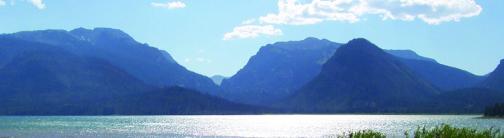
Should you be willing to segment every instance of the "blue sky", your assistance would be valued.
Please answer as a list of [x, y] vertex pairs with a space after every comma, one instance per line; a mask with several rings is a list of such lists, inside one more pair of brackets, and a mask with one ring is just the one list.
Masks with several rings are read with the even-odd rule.
[[181, 64], [191, 70], [209, 76], [217, 74], [231, 76], [246, 64], [248, 60], [261, 46], [279, 41], [300, 40], [311, 36], [343, 43], [353, 38], [364, 37], [385, 49], [411, 49], [424, 56], [433, 58], [444, 64], [460, 68], [479, 75], [490, 73], [504, 57], [504, 46], [501, 42], [504, 38], [504, 0], [404, 0], [410, 3], [398, 0], [386, 1], [376, 0], [365, 3], [350, 2], [351, 0], [224, 0], [85, 0], [0, 0], [0, 33], [11, 33], [20, 31], [50, 29], [64, 29], [69, 30], [79, 27], [91, 28], [98, 27], [118, 28], [128, 33], [139, 41], [167, 51]]

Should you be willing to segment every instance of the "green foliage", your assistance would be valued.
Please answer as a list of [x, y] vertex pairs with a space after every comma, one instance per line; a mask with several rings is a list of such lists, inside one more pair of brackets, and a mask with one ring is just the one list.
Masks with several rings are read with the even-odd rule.
[[458, 128], [445, 124], [429, 129], [428, 130], [425, 126], [423, 127], [418, 127], [414, 132], [414, 138], [504, 138], [504, 133], [501, 133], [500, 130], [492, 128], [489, 129], [479, 130], [474, 129], [470, 128]]
[[354, 132], [350, 133], [349, 136], [351, 138], [384, 138], [386, 137], [385, 134], [371, 130], [361, 130], [363, 131]]
[[485, 109], [484, 116], [487, 117], [504, 117], [504, 103], [499, 103], [501, 104], [495, 104], [494, 106], [490, 106]]
[[361, 131], [353, 132], [349, 132], [348, 134], [344, 133], [343, 136], [336, 136], [339, 138], [384, 138], [386, 137], [384, 133], [379, 132], [371, 130], [359, 130]]
[[[404, 137], [409, 138], [465, 138], [504, 138], [504, 133], [497, 129], [492, 128], [480, 130], [469, 128], [459, 128], [455, 127], [445, 124], [431, 128], [421, 127], [417, 127], [410, 136], [410, 131], [405, 131]], [[371, 130], [360, 130], [362, 131], [350, 132], [342, 136], [338, 136], [338, 138], [384, 138], [386, 137], [384, 133], [379, 132]]]

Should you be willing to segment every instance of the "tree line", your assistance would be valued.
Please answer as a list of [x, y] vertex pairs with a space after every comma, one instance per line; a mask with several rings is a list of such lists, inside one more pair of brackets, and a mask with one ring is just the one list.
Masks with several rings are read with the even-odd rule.
[[485, 117], [504, 117], [504, 103], [499, 103], [495, 104], [496, 105], [486, 107], [484, 114]]

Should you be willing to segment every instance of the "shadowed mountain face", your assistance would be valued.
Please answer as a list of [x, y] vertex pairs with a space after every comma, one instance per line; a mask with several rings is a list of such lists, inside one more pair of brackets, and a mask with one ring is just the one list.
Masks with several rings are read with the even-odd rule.
[[124, 70], [135, 77], [150, 85], [157, 86], [181, 86], [198, 90], [204, 92], [209, 92], [214, 93], [220, 90], [218, 86], [213, 83], [211, 79], [188, 70], [175, 62], [168, 53], [147, 45], [143, 44], [137, 42], [127, 34], [117, 29], [99, 28], [92, 30], [80, 28], [69, 32], [61, 30], [52, 30], [24, 32], [6, 35], [3, 36], [13, 38], [42, 43], [60, 47], [77, 55], [102, 59]]
[[320, 69], [325, 62], [334, 52], [340, 45], [340, 44], [325, 40], [321, 40], [314, 38], [308, 38], [301, 41], [280, 42], [262, 47], [257, 54], [250, 59], [246, 66], [235, 75], [230, 78], [223, 81], [221, 86], [226, 92], [222, 96], [235, 101], [253, 104], [267, 104], [286, 97], [306, 83], [319, 73]]
[[354, 39], [338, 49], [334, 55], [325, 63], [319, 75], [306, 85], [290, 98], [288, 104], [293, 105], [294, 109], [309, 112], [404, 112], [416, 104], [425, 102], [440, 92], [429, 83], [417, 77], [415, 73], [395, 57], [387, 53], [365, 39]]
[[[0, 66], [0, 93], [2, 96], [0, 98], [0, 114], [45, 114], [51, 112], [65, 112], [73, 107], [93, 106], [94, 103], [115, 98], [119, 95], [126, 95], [147, 90], [150, 88], [141, 81], [137, 79], [120, 69], [103, 60], [83, 57], [73, 54], [64, 49], [43, 44], [14, 40], [0, 38], [0, 51], [3, 53], [11, 53], [9, 56], [10, 61]], [[13, 51], [18, 51], [15, 55]]]
[[500, 63], [496, 69], [491, 73], [488, 76], [480, 85], [482, 87], [486, 88], [500, 91], [504, 91], [504, 59], [500, 61]]
[[401, 59], [401, 61], [413, 71], [421, 78], [432, 83], [435, 86], [439, 88], [443, 91], [451, 91], [459, 89], [470, 88], [475, 86], [482, 81], [485, 77], [475, 75], [466, 71], [434, 62], [430, 61], [423, 60], [409, 59]]

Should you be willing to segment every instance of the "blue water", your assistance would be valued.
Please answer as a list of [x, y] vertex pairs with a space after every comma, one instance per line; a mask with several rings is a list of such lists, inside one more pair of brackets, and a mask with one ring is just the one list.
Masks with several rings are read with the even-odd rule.
[[349, 131], [353, 131], [369, 129], [380, 131], [385, 133], [390, 136], [402, 136], [406, 130], [411, 130], [420, 125], [430, 127], [444, 123], [453, 125], [459, 127], [485, 128], [496, 127], [504, 131], [504, 120], [500, 119], [478, 119], [479, 116], [461, 115], [238, 115], [234, 116], [71, 116], [37, 117], [0, 117], [0, 137], [208, 137], [314, 137], [337, 136]]

